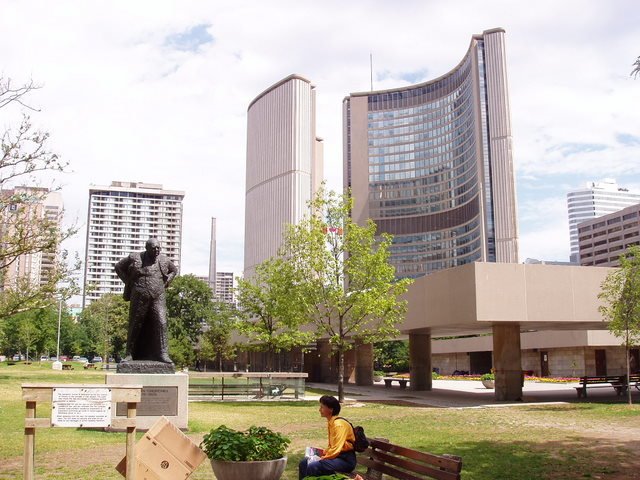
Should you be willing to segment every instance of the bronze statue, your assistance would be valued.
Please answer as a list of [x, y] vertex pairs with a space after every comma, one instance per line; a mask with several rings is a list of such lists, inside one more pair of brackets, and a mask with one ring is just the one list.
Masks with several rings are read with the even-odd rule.
[[140, 360], [155, 361], [173, 365], [168, 353], [167, 328], [167, 320], [165, 291], [177, 273], [175, 265], [165, 256], [160, 254], [160, 244], [156, 238], [150, 238], [146, 243], [144, 252], [133, 253], [119, 261], [115, 266], [116, 273], [125, 284], [124, 299], [130, 302], [129, 323], [125, 358], [122, 363]]

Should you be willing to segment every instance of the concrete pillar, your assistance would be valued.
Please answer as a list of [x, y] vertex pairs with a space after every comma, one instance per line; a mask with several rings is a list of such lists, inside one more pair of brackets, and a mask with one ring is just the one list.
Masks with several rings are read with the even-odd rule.
[[319, 356], [320, 372], [319, 370], [320, 378], [321, 383], [331, 383], [333, 380], [332, 363], [331, 346], [328, 339], [318, 339], [317, 342], [317, 349]]
[[351, 349], [344, 352], [344, 375], [343, 380], [345, 384], [350, 383], [355, 383], [356, 354], [354, 350]]
[[370, 343], [366, 344], [361, 344], [359, 343], [355, 345], [356, 363], [355, 381], [357, 385], [366, 386], [373, 385], [373, 344]]
[[520, 328], [519, 324], [493, 324], [493, 350], [495, 377], [495, 399], [499, 401], [513, 401], [522, 399], [522, 379]]
[[431, 344], [431, 334], [411, 333], [409, 337], [410, 371], [410, 388], [413, 390], [423, 391], [432, 389]]

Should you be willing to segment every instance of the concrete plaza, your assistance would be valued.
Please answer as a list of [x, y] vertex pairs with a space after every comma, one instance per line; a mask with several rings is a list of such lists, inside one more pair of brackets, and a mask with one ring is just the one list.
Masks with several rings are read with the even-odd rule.
[[[617, 396], [613, 387], [609, 385], [597, 385], [587, 390], [588, 398], [577, 398], [576, 389], [577, 383], [552, 383], [529, 381], [524, 382], [522, 401], [495, 401], [494, 390], [485, 388], [479, 380], [433, 380], [432, 391], [414, 391], [409, 388], [403, 389], [396, 385], [386, 389], [384, 382], [378, 382], [371, 386], [359, 386], [352, 384], [345, 384], [345, 395], [348, 402], [369, 402], [390, 403], [420, 407], [451, 408], [466, 408], [512, 406], [536, 404], [599, 402], [611, 403], [627, 402], [627, 396]], [[337, 392], [337, 384], [307, 383], [306, 387]], [[640, 391], [632, 387], [632, 396], [634, 403], [640, 402]], [[306, 400], [314, 399], [316, 396], [305, 395]]]

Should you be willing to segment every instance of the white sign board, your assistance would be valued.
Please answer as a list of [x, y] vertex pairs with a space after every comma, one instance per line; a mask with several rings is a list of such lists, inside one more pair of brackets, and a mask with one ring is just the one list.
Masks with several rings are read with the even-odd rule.
[[107, 388], [54, 388], [52, 394], [52, 408], [51, 423], [53, 427], [107, 427], [111, 425], [111, 400], [112, 398], [111, 389]]

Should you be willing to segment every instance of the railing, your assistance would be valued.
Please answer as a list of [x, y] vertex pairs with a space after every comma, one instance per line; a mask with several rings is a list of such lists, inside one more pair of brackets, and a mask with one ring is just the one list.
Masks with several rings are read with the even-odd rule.
[[306, 373], [282, 372], [213, 372], [209, 373], [197, 372], [189, 372], [189, 400], [281, 400], [304, 399]]

